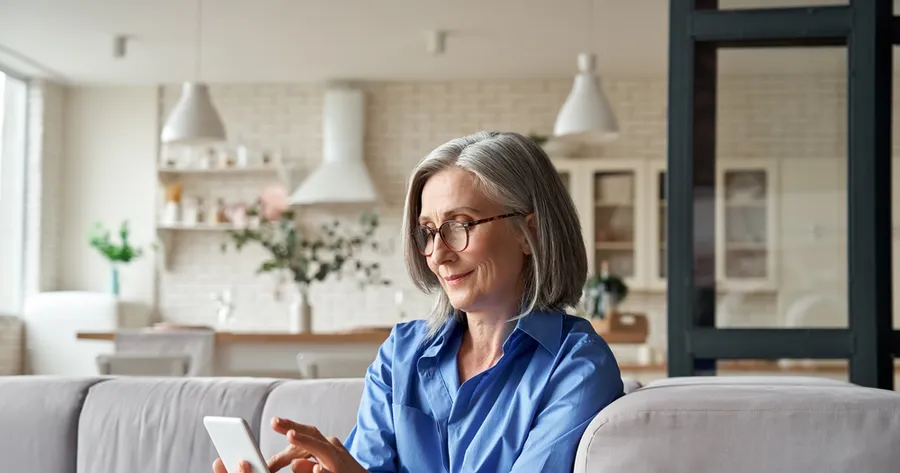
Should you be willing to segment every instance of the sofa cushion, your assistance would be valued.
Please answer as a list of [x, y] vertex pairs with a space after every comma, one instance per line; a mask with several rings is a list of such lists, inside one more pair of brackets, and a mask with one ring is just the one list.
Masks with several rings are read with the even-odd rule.
[[89, 388], [100, 380], [92, 378], [68, 378], [37, 376], [0, 377], [0, 457], [4, 465], [0, 470], [14, 472], [44, 472], [75, 473], [79, 417], [81, 408]]
[[577, 452], [575, 472], [607, 473], [612, 472], [646, 473], [664, 471], [674, 473], [704, 473], [708, 472], [753, 473], [765, 471], [815, 472], [864, 471], [868, 473], [896, 472], [900, 457], [900, 393], [860, 387], [848, 383], [793, 378], [747, 379], [717, 377], [711, 378], [670, 380], [649, 385], [619, 399], [600, 412], [587, 429]]
[[78, 473], [163, 473], [208, 472], [217, 455], [201, 419], [208, 415], [241, 417], [249, 423], [255, 436], [259, 438], [260, 417], [266, 398], [278, 381], [266, 379], [218, 378], [158, 378], [124, 377], [109, 380], [94, 386], [87, 395], [78, 428], [79, 441], [77, 453]]
[[355, 425], [357, 413], [365, 383], [364, 378], [346, 379], [307, 380], [287, 381], [280, 384], [271, 392], [263, 410], [260, 435], [260, 449], [267, 458], [277, 453], [287, 446], [287, 442], [283, 435], [274, 432], [271, 428], [271, 419], [276, 416], [286, 418], [296, 422], [315, 426], [326, 436], [333, 436], [345, 439]]

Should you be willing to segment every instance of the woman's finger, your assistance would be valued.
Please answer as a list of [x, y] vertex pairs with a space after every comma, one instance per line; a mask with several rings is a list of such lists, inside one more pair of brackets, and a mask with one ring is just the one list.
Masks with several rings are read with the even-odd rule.
[[320, 439], [291, 430], [287, 435], [288, 441], [293, 445], [304, 449], [310, 452], [320, 465], [328, 470], [337, 470], [337, 465], [336, 450], [327, 440]]
[[292, 445], [281, 452], [275, 455], [268, 460], [267, 465], [272, 472], [276, 472], [287, 466], [292, 464], [293, 461], [303, 459], [307, 459], [311, 456], [308, 450]]
[[318, 438], [323, 441], [326, 439], [316, 427], [297, 423], [291, 420], [275, 417], [272, 421], [272, 426], [275, 431], [285, 435], [292, 430], [302, 434]]
[[291, 430], [290, 426], [293, 422], [287, 419], [283, 419], [278, 417], [273, 417], [271, 421], [271, 425], [273, 430], [285, 436], [289, 430]]
[[336, 437], [328, 437], [326, 440], [333, 446], [339, 450], [347, 451], [345, 450], [347, 450], [345, 445], [344, 445], [343, 441]]
[[[232, 470], [236, 473], [252, 473], [251, 465], [247, 461], [243, 460]], [[227, 469], [220, 457], [213, 462], [213, 469], [214, 473], [228, 473]]]
[[329, 470], [325, 469], [322, 465], [318, 464], [317, 464], [314, 469], [312, 473], [331, 473]]
[[303, 459], [298, 459], [291, 462], [291, 473], [314, 473], [315, 471], [316, 463], [309, 460]]

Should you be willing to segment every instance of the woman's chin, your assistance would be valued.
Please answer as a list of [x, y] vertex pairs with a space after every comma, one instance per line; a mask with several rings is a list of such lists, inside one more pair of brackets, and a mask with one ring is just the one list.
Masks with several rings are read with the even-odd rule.
[[472, 302], [470, 296], [467, 291], [454, 290], [453, 289], [445, 291], [447, 295], [450, 303], [456, 310], [465, 311], [470, 307]]

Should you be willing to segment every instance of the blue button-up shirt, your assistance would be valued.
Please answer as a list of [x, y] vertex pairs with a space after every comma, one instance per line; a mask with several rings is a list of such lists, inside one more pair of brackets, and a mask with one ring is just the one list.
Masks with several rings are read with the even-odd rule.
[[345, 443], [352, 455], [370, 472], [456, 473], [541, 472], [572, 472], [577, 447], [585, 429], [599, 411], [623, 394], [623, 385], [616, 361], [606, 342], [595, 332], [587, 320], [561, 313], [535, 313], [517, 321], [516, 327], [503, 345], [503, 355], [496, 365], [459, 385], [457, 355], [465, 325], [450, 319], [436, 336], [428, 339], [425, 321], [419, 320], [396, 325], [368, 371], [356, 425]]

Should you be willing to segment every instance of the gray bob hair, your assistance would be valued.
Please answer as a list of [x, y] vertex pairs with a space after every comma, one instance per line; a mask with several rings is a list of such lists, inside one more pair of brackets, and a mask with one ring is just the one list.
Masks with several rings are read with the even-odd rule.
[[555, 168], [545, 152], [532, 140], [515, 132], [482, 132], [452, 140], [436, 148], [419, 162], [411, 174], [405, 203], [402, 234], [405, 263], [410, 277], [417, 287], [427, 293], [438, 293], [427, 320], [432, 336], [452, 317], [461, 315], [453, 308], [438, 279], [429, 269], [426, 259], [420, 253], [412, 236], [421, 212], [421, 194], [426, 183], [432, 176], [445, 169], [455, 167], [471, 172], [487, 197], [504, 207], [507, 212], [524, 215], [535, 213], [536, 239], [529, 230], [524, 218], [518, 217], [510, 220], [524, 236], [532, 251], [525, 264], [523, 293], [519, 313], [513, 320], [523, 317], [535, 310], [560, 311], [579, 302], [587, 276], [587, 255], [581, 232], [581, 225], [573, 202]]

